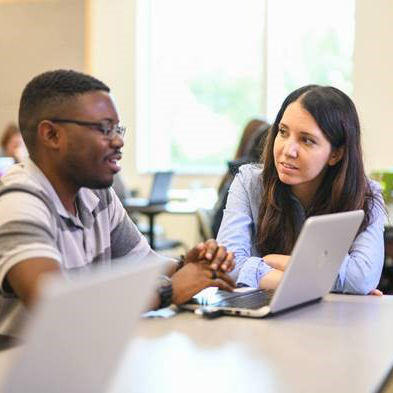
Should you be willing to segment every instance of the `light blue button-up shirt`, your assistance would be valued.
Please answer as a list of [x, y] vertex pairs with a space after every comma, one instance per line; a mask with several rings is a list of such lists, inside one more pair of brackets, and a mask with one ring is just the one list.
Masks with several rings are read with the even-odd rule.
[[[218, 242], [234, 253], [236, 266], [231, 275], [237, 281], [252, 287], [257, 287], [261, 278], [272, 269], [264, 261], [255, 246], [259, 209], [261, 201], [262, 179], [261, 180], [262, 169], [261, 165], [249, 164], [241, 167], [230, 188], [226, 207], [217, 238]], [[370, 182], [372, 189], [380, 203], [375, 203], [371, 215], [371, 222], [365, 230], [358, 234], [342, 264], [337, 278], [332, 290], [339, 292], [366, 294], [377, 287], [379, 282], [384, 260], [384, 242], [383, 235], [386, 216], [383, 207], [383, 203], [380, 188], [376, 182]], [[306, 218], [304, 209], [296, 198], [294, 217], [297, 225], [302, 226]]]

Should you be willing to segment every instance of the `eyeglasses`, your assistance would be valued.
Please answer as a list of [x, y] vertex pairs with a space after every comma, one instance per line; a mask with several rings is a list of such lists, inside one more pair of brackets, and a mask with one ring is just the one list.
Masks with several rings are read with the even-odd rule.
[[113, 138], [115, 134], [119, 135], [122, 137], [124, 137], [126, 130], [126, 126], [120, 126], [116, 124], [112, 124], [112, 122], [108, 120], [104, 120], [96, 123], [94, 122], [90, 122], [70, 119], [66, 119], [52, 118], [50, 121], [54, 123], [67, 123], [78, 124], [76, 125], [91, 127], [99, 131], [107, 137]]

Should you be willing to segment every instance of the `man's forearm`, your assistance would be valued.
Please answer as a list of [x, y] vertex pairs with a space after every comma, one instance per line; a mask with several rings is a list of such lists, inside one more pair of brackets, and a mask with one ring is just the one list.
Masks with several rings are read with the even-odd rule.
[[10, 286], [19, 299], [23, 302], [26, 307], [31, 308], [36, 303], [39, 293], [40, 281], [45, 274], [59, 272], [60, 270], [58, 263], [54, 260], [47, 258], [36, 258], [22, 261], [11, 268], [6, 277], [7, 280]]

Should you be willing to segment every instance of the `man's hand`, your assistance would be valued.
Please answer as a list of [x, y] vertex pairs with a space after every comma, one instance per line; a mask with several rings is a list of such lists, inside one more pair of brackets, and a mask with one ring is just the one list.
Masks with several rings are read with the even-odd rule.
[[199, 244], [193, 248], [186, 254], [185, 259], [185, 263], [194, 262], [201, 262], [201, 261], [209, 263], [209, 268], [216, 271], [221, 270], [224, 272], [228, 272], [232, 271], [235, 266], [234, 257], [232, 252], [227, 252], [226, 248], [217, 244], [216, 240], [210, 239], [205, 242]]
[[263, 257], [264, 262], [271, 267], [278, 270], [284, 272], [288, 264], [290, 257], [291, 256], [280, 254], [270, 254]]
[[172, 303], [177, 305], [185, 303], [201, 290], [211, 286], [218, 287], [223, 290], [232, 291], [235, 286], [235, 284], [231, 278], [225, 273], [221, 271], [212, 270], [211, 265], [207, 262], [196, 262], [194, 263], [188, 263], [171, 277], [172, 281], [173, 291]]

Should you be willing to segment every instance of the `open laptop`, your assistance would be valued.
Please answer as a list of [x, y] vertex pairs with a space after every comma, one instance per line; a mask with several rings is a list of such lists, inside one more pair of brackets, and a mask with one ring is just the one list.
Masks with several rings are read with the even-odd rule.
[[97, 393], [106, 392], [129, 340], [133, 329], [152, 297], [156, 280], [165, 265], [161, 260], [148, 260], [136, 264], [124, 257], [110, 270], [95, 271], [80, 275], [69, 281], [50, 278], [44, 287], [42, 299], [26, 326], [25, 344], [21, 347], [4, 385], [0, 391], [4, 393], [22, 392], [41, 393], [45, 392], [58, 393]]
[[0, 157], [0, 178], [15, 162], [14, 158], [10, 157]]
[[384, 378], [382, 382], [378, 388], [379, 389], [374, 392], [376, 393], [393, 393], [393, 367], [392, 367]]
[[173, 171], [166, 171], [162, 172], [155, 172], [149, 198], [125, 198], [124, 204], [130, 207], [141, 207], [166, 204], [169, 200], [168, 196], [173, 176]]
[[338, 274], [339, 269], [355, 237], [365, 213], [361, 210], [348, 212], [316, 216], [308, 218], [305, 222], [293, 250], [288, 266], [278, 287], [274, 292], [247, 288], [240, 288], [230, 292], [209, 288], [194, 296], [191, 302], [181, 306], [199, 314], [207, 316], [224, 314], [251, 317], [263, 317], [318, 301], [331, 290]]

